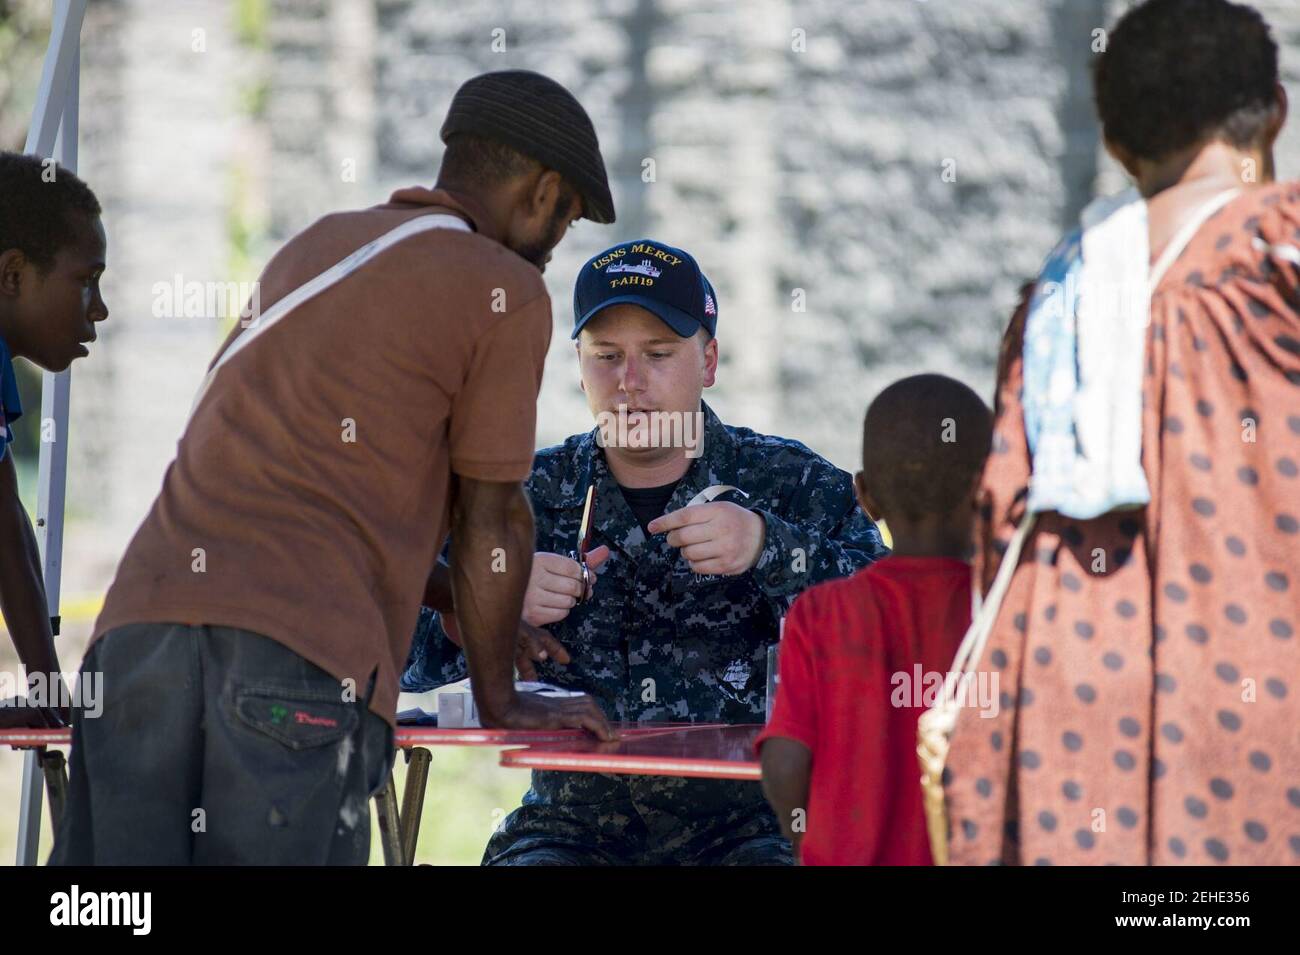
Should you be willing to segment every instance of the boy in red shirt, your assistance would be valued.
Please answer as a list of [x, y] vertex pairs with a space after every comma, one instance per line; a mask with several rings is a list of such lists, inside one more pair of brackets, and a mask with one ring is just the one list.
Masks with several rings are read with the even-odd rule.
[[[885, 519], [893, 538], [892, 555], [848, 577], [814, 586], [798, 597], [786, 618], [780, 652], [780, 686], [771, 720], [755, 744], [761, 756], [764, 791], [803, 865], [931, 865], [916, 758], [916, 720], [933, 701], [971, 619], [971, 569], [968, 563], [978, 481], [991, 441], [991, 412], [970, 388], [952, 379], [933, 374], [908, 377], [889, 386], [871, 403], [864, 422], [863, 469], [854, 477], [859, 503], [874, 520]], [[996, 687], [980, 696], [980, 705], [997, 706]]]

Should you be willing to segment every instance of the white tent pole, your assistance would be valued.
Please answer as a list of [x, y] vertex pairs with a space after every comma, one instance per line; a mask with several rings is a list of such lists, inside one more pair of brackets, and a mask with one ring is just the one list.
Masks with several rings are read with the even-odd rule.
[[[47, 601], [57, 631], [61, 586], [64, 516], [66, 492], [67, 436], [69, 416], [70, 368], [58, 373], [45, 372], [43, 376], [41, 416], [42, 438], [39, 446], [38, 489], [36, 530], [42, 555], [43, 572]], [[75, 173], [77, 163], [79, 64], [74, 61], [54, 154], [56, 162]]]
[[76, 62], [79, 61], [80, 32], [88, 0], [55, 0], [50, 37], [25, 148], [26, 153], [47, 156], [52, 156]]
[[[75, 172], [77, 163], [80, 33], [88, 0], [55, 0], [50, 38], [25, 151], [31, 154], [54, 157], [63, 167]], [[37, 513], [37, 530], [46, 594], [56, 634], [60, 600], [70, 386], [70, 370], [55, 374], [46, 372], [43, 377]], [[17, 865], [37, 865], [43, 783], [42, 771], [35, 750], [25, 752], [18, 833]]]

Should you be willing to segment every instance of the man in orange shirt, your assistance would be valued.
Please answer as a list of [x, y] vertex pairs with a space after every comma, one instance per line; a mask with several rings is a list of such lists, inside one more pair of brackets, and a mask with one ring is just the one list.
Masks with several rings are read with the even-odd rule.
[[[436, 188], [403, 188], [381, 207], [325, 216], [277, 252], [260, 278], [261, 314], [233, 331], [210, 370], [157, 500], [123, 557], [82, 668], [104, 673], [101, 718], [75, 710], [71, 790], [51, 861], [72, 864], [365, 864], [369, 853], [368, 795], [380, 787], [391, 765], [398, 678], [423, 594], [454, 602], [484, 725], [520, 728], [581, 727], [608, 738], [607, 723], [589, 696], [554, 702], [514, 692], [514, 643], [533, 552], [533, 518], [520, 482], [529, 475], [534, 450], [535, 406], [553, 319], [540, 271], [573, 219], [613, 222], [614, 210], [595, 133], [586, 112], [562, 86], [533, 72], [509, 71], [472, 78], [455, 95], [441, 134], [448, 145]], [[454, 550], [448, 581], [428, 580], [449, 528]]]

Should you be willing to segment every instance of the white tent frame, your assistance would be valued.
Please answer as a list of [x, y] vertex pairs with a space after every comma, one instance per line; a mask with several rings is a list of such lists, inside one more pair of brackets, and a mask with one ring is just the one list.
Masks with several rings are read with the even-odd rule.
[[[54, 159], [73, 173], [77, 166], [80, 35], [88, 0], [54, 0], [51, 33], [24, 152]], [[67, 443], [71, 371], [44, 374], [41, 407], [42, 438], [39, 454], [39, 474], [36, 529], [41, 553], [44, 582], [54, 633], [58, 633], [67, 465]], [[16, 861], [18, 865], [37, 865], [44, 780], [37, 751], [26, 750], [24, 758]], [[51, 439], [45, 440], [45, 421], [53, 424]]]

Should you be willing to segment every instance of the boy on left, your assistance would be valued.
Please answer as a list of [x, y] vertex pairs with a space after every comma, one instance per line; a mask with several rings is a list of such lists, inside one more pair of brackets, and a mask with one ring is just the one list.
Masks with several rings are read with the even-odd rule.
[[20, 356], [51, 372], [66, 370], [75, 359], [88, 355], [87, 344], [96, 340], [96, 324], [107, 319], [109, 313], [98, 285], [106, 266], [106, 239], [99, 202], [85, 182], [50, 159], [0, 151], [0, 610], [29, 678], [40, 673], [48, 690], [43, 706], [0, 711], [0, 720], [59, 726], [68, 719], [57, 703], [65, 697], [57, 690], [61, 672], [54, 644], [36, 537], [30, 519], [20, 500], [14, 456], [9, 449], [15, 421], [24, 413], [11, 359]]

